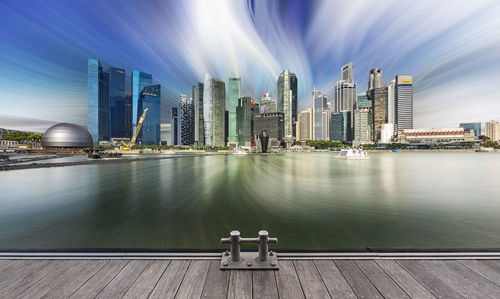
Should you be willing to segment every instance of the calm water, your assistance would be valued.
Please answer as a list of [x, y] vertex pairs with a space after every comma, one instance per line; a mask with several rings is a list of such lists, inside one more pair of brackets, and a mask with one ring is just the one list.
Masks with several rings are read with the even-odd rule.
[[179, 157], [163, 160], [138, 161], [127, 163], [75, 166], [0, 172], [0, 248], [220, 248], [219, 240], [234, 229], [239, 229], [246, 238], [256, 236], [258, 230], [266, 229], [279, 238], [281, 248], [433, 247], [500, 247], [500, 153], [392, 153], [371, 153], [369, 161], [347, 161], [333, 159], [333, 153], [292, 153], [265, 156], [259, 155], [238, 156], [226, 155]]

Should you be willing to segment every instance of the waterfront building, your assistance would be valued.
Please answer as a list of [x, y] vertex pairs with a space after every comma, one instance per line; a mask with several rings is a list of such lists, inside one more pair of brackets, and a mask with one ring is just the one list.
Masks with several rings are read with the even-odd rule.
[[162, 123], [160, 126], [160, 140], [161, 144], [166, 145], [166, 144], [171, 145], [171, 123]]
[[370, 90], [383, 87], [383, 82], [382, 69], [380, 68], [373, 68], [375, 69], [371, 69], [369, 75], [369, 79], [368, 90]]
[[378, 142], [380, 139], [380, 134], [382, 125], [387, 122], [387, 95], [388, 87], [380, 87], [382, 88], [377, 88], [370, 90], [372, 102], [373, 122], [374, 137], [374, 141]]
[[152, 75], [150, 74], [138, 71], [133, 71], [132, 74], [132, 134], [134, 134], [136, 129], [137, 124], [143, 112], [139, 107], [139, 100], [141, 93], [145, 87], [153, 85], [152, 79]]
[[373, 137], [372, 139], [373, 125], [373, 118], [372, 114], [371, 109], [367, 108], [363, 108], [361, 109], [356, 109], [354, 112], [354, 127], [353, 146], [358, 146], [364, 144], [372, 143]]
[[170, 145], [177, 145], [179, 144], [178, 131], [179, 124], [178, 113], [178, 108], [176, 107], [172, 107], [171, 114], [171, 138]]
[[474, 122], [470, 123], [460, 123], [459, 127], [464, 128], [464, 130], [474, 130], [475, 136], [480, 136], [481, 134], [481, 122]]
[[395, 124], [396, 122], [396, 110], [395, 112], [396, 104], [395, 100], [396, 96], [396, 80], [391, 80], [388, 84], [387, 89], [388, 87], [387, 94], [387, 123], [390, 123]]
[[277, 112], [277, 104], [276, 100], [271, 97], [270, 97], [269, 93], [267, 93], [263, 95], [261, 99], [259, 113], [270, 113]]
[[194, 145], [194, 138], [195, 128], [194, 123], [195, 123], [193, 98], [189, 98], [185, 95], [181, 95], [180, 100], [178, 104], [179, 122], [179, 126], [178, 127], [179, 131], [178, 135], [180, 139], [179, 145]]
[[256, 114], [254, 117], [254, 127], [255, 135], [259, 135], [263, 130], [266, 130], [270, 139], [275, 139], [281, 142], [284, 137], [284, 114], [280, 112], [273, 112], [275, 113], [270, 113]]
[[356, 107], [357, 109], [361, 109], [372, 108], [372, 101], [370, 97], [368, 92], [358, 93]]
[[475, 141], [474, 130], [464, 130], [464, 128], [423, 128], [421, 129], [405, 129], [401, 132], [398, 133], [398, 139], [399, 143], [408, 144], [419, 144], [423, 145], [444, 144], [464, 142], [471, 142]]
[[214, 78], [208, 74], [206, 74], [203, 95], [203, 110], [205, 137], [205, 145], [210, 146], [224, 146], [225, 144], [226, 119], [225, 100], [225, 84], [224, 82]]
[[345, 110], [347, 111], [342, 111], [331, 114], [330, 122], [331, 120], [330, 140], [337, 141], [347, 142], [352, 140], [351, 135], [351, 126], [350, 128], [351, 120], [351, 111]]
[[312, 140], [328, 140], [329, 136], [328, 132], [329, 112], [327, 100], [327, 96], [323, 93], [313, 88], [312, 95], [312, 102], [313, 106], [312, 115], [313, 128], [312, 133]]
[[395, 119], [398, 132], [407, 129], [413, 129], [413, 75], [397, 75], [395, 79]]
[[335, 112], [344, 111], [352, 111], [356, 103], [356, 84], [341, 80], [337, 81], [335, 89], [335, 101], [334, 110]]
[[203, 109], [203, 97], [204, 83], [198, 83], [192, 86], [192, 97], [194, 104], [194, 117], [195, 121], [194, 128], [194, 136], [195, 144], [199, 146], [204, 146], [204, 132]]
[[240, 97], [238, 100], [238, 104], [236, 110], [236, 126], [238, 139], [237, 141], [239, 145], [244, 146], [249, 146], [251, 141], [252, 131], [252, 97]]
[[126, 94], [125, 97], [125, 123], [126, 133], [124, 137], [131, 139], [134, 133], [132, 130], [133, 126], [132, 117], [132, 95], [130, 94]]
[[98, 144], [102, 140], [109, 140], [109, 74], [103, 71], [102, 65], [98, 59], [90, 58], [88, 60], [88, 131], [90, 132], [94, 144]]
[[128, 131], [126, 119], [126, 110], [125, 85], [125, 71], [126, 70], [114, 67], [110, 67], [107, 71], [109, 75], [109, 127], [110, 137], [115, 137], [122, 138], [127, 137]]
[[228, 78], [228, 102], [229, 100], [228, 107], [229, 118], [228, 121], [228, 142], [233, 143], [238, 142], [237, 121], [236, 110], [238, 106], [239, 99], [241, 96], [241, 78]]
[[138, 140], [144, 145], [156, 145], [160, 143], [160, 135], [161, 113], [161, 85], [158, 84], [145, 87], [140, 94], [139, 101], [139, 105], [138, 109], [143, 112], [146, 109], [148, 109], [146, 117], [143, 122], [142, 127], [138, 136]]
[[495, 121], [491, 120], [493, 121], [487, 122], [485, 124], [485, 136], [491, 139], [489, 140], [491, 141], [500, 141], [500, 121]]
[[392, 143], [394, 134], [394, 123], [384, 123], [381, 128], [380, 139], [380, 143], [385, 144]]
[[[295, 93], [298, 91], [296, 87], [297, 83], [295, 74], [291, 73], [286, 68], [280, 75], [277, 81], [277, 91], [278, 95], [277, 102], [277, 111], [284, 113], [284, 124], [285, 136], [293, 136], [293, 112], [294, 88], [293, 84], [295, 84]], [[295, 98], [298, 96], [295, 94]]]
[[312, 114], [312, 110], [311, 108], [301, 112], [300, 113], [298, 117], [297, 136], [297, 140], [302, 141], [312, 140], [313, 125]]

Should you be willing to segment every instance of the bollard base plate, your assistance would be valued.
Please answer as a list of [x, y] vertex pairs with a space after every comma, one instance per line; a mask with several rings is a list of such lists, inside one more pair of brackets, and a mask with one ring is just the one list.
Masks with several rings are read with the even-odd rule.
[[240, 252], [240, 262], [231, 262], [231, 255], [225, 255], [223, 252], [220, 267], [221, 270], [236, 270], [234, 269], [243, 270], [279, 270], [279, 266], [276, 254], [274, 252], [272, 256], [267, 254], [267, 262], [261, 262], [258, 258], [258, 252]]

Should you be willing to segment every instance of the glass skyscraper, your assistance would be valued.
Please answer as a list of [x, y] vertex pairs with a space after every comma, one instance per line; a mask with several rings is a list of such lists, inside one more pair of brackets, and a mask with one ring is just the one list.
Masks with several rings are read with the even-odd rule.
[[177, 145], [179, 144], [178, 139], [178, 129], [179, 125], [178, 116], [178, 108], [176, 107], [172, 107], [171, 114], [171, 140], [170, 145]]
[[244, 146], [248, 143], [250, 143], [252, 134], [251, 130], [252, 120], [252, 97], [242, 97], [238, 99], [238, 105], [236, 109], [236, 113], [237, 127], [236, 125], [238, 140], [238, 144]]
[[228, 129], [229, 133], [228, 140], [230, 142], [238, 142], [237, 121], [237, 114], [236, 110], [239, 104], [239, 100], [241, 91], [241, 78], [228, 78], [228, 99], [229, 103], [228, 108], [229, 118]]
[[326, 95], [319, 91], [314, 89], [312, 93], [312, 101], [313, 106], [312, 113], [313, 111], [312, 120], [312, 127], [313, 125], [312, 138], [314, 140], [327, 140], [329, 136], [328, 135], [328, 122], [329, 120], [327, 99]]
[[288, 69], [285, 69], [280, 75], [277, 82], [277, 90], [278, 94], [277, 103], [277, 110], [284, 113], [284, 126], [285, 136], [293, 136], [293, 92], [291, 84], [291, 76], [295, 76], [294, 74], [290, 73]]
[[98, 144], [100, 140], [109, 140], [109, 73], [104, 72], [101, 64], [98, 59], [90, 58], [88, 60], [88, 129], [92, 137], [94, 144]]
[[364, 93], [359, 93], [357, 97], [357, 106], [356, 104], [357, 109], [373, 108], [372, 107], [372, 102], [367, 92], [362, 92]]
[[204, 87], [203, 83], [198, 83], [192, 86], [192, 97], [194, 104], [194, 116], [195, 120], [194, 129], [195, 129], [194, 136], [195, 144], [199, 146], [204, 146], [204, 132], [203, 109], [203, 93]]
[[297, 111], [298, 107], [298, 93], [297, 95], [298, 89], [298, 82], [296, 74], [292, 73], [290, 73], [290, 89], [292, 93], [292, 122], [293, 127], [292, 132], [293, 130], [293, 136], [296, 136], [296, 124], [298, 120], [298, 115]]
[[180, 145], [194, 145], [194, 138], [195, 128], [194, 124], [195, 120], [194, 115], [194, 107], [192, 98], [187, 98], [186, 95], [182, 95], [178, 104], [179, 117], [180, 121], [179, 130], [180, 141]]
[[[139, 119], [143, 112], [139, 107], [139, 99], [144, 88], [153, 84], [152, 79], [152, 75], [150, 74], [138, 71], [133, 71], [132, 76], [132, 134], [134, 134], [136, 129], [137, 123]], [[150, 113], [148, 110], [148, 115]]]
[[460, 123], [459, 127], [464, 128], [465, 131], [475, 130], [474, 131], [475, 136], [480, 136], [481, 134], [481, 122], [474, 122], [470, 123]]
[[205, 133], [205, 145], [210, 146], [224, 146], [225, 144], [225, 82], [213, 78], [208, 74], [206, 74], [203, 95], [203, 109]]
[[129, 130], [127, 127], [127, 108], [131, 107], [126, 103], [125, 90], [125, 70], [118, 68], [112, 67], [107, 70], [109, 74], [109, 119], [110, 137], [117, 137], [121, 138], [128, 137]]
[[139, 141], [144, 145], [148, 145], [159, 144], [161, 137], [160, 133], [161, 117], [160, 119], [161, 111], [161, 85], [158, 84], [145, 87], [141, 92], [139, 97], [138, 104], [138, 110], [141, 111], [141, 116], [146, 107], [148, 111], [141, 128]]
[[413, 129], [413, 75], [397, 75], [395, 79], [396, 86], [395, 89], [395, 116], [398, 133], [406, 129]]
[[339, 111], [341, 112], [331, 114], [330, 135], [330, 139], [334, 141], [340, 141], [344, 142], [352, 140], [351, 135], [351, 111]]

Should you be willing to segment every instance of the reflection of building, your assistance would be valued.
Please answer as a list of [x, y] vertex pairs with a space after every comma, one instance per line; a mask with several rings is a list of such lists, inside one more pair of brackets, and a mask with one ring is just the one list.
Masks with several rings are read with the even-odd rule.
[[380, 134], [382, 125], [387, 122], [387, 87], [380, 88], [376, 88], [371, 90], [372, 105], [373, 119], [374, 139], [377, 143], [380, 138]]
[[179, 124], [178, 117], [178, 108], [176, 107], [172, 107], [171, 118], [171, 138], [170, 145], [177, 145], [179, 144], [178, 131]]
[[331, 114], [330, 125], [330, 140], [336, 141], [340, 141], [344, 142], [352, 140], [351, 135], [351, 126], [350, 128], [351, 120], [351, 111], [342, 111]]
[[286, 68], [280, 75], [277, 82], [277, 89], [278, 93], [277, 104], [277, 111], [284, 113], [284, 128], [286, 136], [293, 135], [293, 110], [294, 96], [295, 98], [295, 107], [296, 109], [297, 86], [297, 82], [295, 74], [291, 73]]
[[405, 144], [418, 143], [432, 144], [439, 143], [448, 143], [467, 142], [471, 142], [475, 140], [474, 131], [466, 131], [462, 128], [424, 128], [422, 129], [410, 129], [404, 130], [398, 134], [398, 141]]
[[386, 123], [382, 125], [381, 130], [380, 139], [380, 143], [385, 144], [392, 143], [394, 134], [394, 124], [392, 123]]
[[364, 108], [366, 109], [356, 109], [354, 112], [354, 138], [353, 145], [356, 146], [363, 144], [372, 143], [372, 123], [373, 119], [371, 109]]
[[203, 93], [204, 87], [203, 83], [198, 83], [192, 86], [192, 97], [194, 104], [194, 115], [195, 121], [194, 128], [195, 132], [194, 139], [196, 145], [200, 146], [204, 145], [204, 132], [203, 109]]
[[413, 128], [413, 75], [397, 75], [395, 79], [395, 118], [398, 132], [399, 131]]
[[500, 122], [498, 121], [491, 121], [485, 123], [485, 136], [489, 138], [490, 138], [491, 141], [500, 141]]
[[225, 82], [213, 78], [208, 74], [206, 74], [203, 95], [203, 111], [204, 119], [205, 141], [205, 145], [210, 146], [224, 146], [225, 144], [225, 94]]
[[178, 135], [180, 139], [180, 145], [194, 145], [194, 131], [195, 127], [194, 124], [195, 120], [194, 115], [194, 106], [192, 98], [187, 99], [186, 95], [182, 95], [178, 104], [179, 120], [179, 131]]
[[238, 139], [237, 140], [238, 144], [244, 146], [251, 142], [251, 138], [252, 134], [251, 130], [252, 110], [251, 106], [252, 104], [252, 97], [242, 97], [238, 99], [238, 104], [236, 108], [236, 130]]
[[109, 140], [109, 73], [104, 72], [101, 64], [98, 59], [90, 58], [88, 60], [88, 130], [92, 137], [94, 144], [98, 144], [100, 140]]
[[329, 138], [328, 125], [329, 127], [329, 111], [328, 106], [327, 99], [326, 95], [319, 91], [313, 88], [312, 95], [312, 105], [313, 103], [312, 118], [313, 125], [312, 138], [314, 140], [328, 140]]
[[474, 130], [475, 135], [477, 136], [481, 135], [481, 122], [475, 122], [471, 123], [460, 123], [459, 127], [464, 128], [464, 130]]
[[266, 130], [270, 139], [274, 139], [282, 141], [284, 136], [284, 117], [283, 113], [277, 112], [273, 113], [258, 114], [254, 115], [254, 127], [255, 135], [260, 134], [262, 130]]
[[148, 109], [146, 117], [143, 122], [141, 130], [140, 129], [138, 140], [144, 145], [160, 144], [160, 142], [161, 106], [161, 85], [152, 85], [144, 88], [140, 94], [139, 101], [139, 111], [143, 111], [146, 109]]
[[297, 140], [302, 141], [312, 140], [313, 123], [312, 118], [312, 109], [307, 109], [307, 110], [300, 112], [299, 117], [298, 115], [297, 134]]
[[238, 142], [237, 121], [237, 114], [236, 110], [238, 105], [239, 97], [240, 99], [241, 82], [241, 78], [228, 78], [228, 109], [229, 107], [228, 113], [229, 117], [228, 122], [228, 142]]

